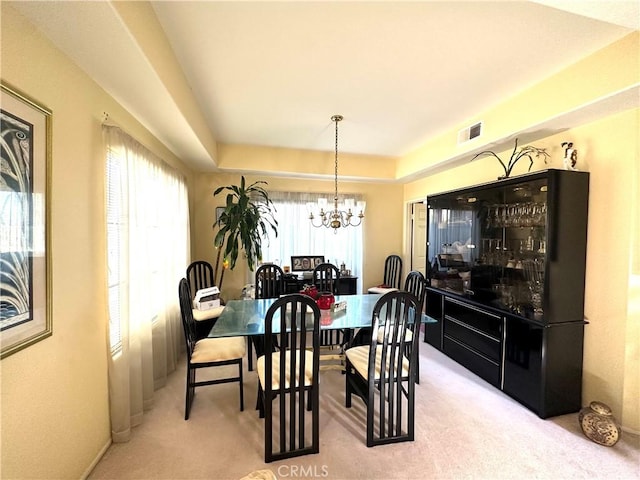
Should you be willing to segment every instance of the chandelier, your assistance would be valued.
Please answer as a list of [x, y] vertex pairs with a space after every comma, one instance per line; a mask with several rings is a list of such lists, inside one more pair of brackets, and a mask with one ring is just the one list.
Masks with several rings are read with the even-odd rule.
[[[319, 198], [317, 204], [311, 203], [307, 203], [311, 224], [315, 227], [330, 227], [334, 229], [335, 234], [338, 228], [350, 226], [359, 226], [364, 218], [364, 213], [366, 206], [366, 201], [359, 201], [354, 205], [354, 198], [346, 198], [343, 203], [338, 204], [338, 122], [342, 121], [344, 116], [338, 115], [331, 116], [331, 121], [335, 122], [335, 157], [334, 198], [332, 209], [327, 210], [328, 203], [326, 198]], [[358, 213], [354, 214], [352, 210], [355, 206]], [[313, 211], [317, 210], [317, 219]]]

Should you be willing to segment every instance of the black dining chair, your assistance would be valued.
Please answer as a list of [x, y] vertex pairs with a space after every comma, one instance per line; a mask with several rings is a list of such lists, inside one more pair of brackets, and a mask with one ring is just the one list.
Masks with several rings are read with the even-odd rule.
[[255, 287], [255, 299], [262, 299], [277, 298], [283, 294], [284, 294], [284, 272], [278, 265], [272, 264], [263, 264], [257, 268], [254, 279]]
[[193, 296], [198, 290], [215, 286], [213, 267], [208, 261], [198, 260], [189, 264], [186, 271], [186, 277], [189, 283], [189, 286]]
[[[263, 264], [257, 268], [254, 277], [255, 299], [264, 299], [277, 298], [284, 294], [284, 272], [278, 265], [272, 264]], [[253, 371], [253, 364], [252, 345], [255, 349], [255, 341], [251, 337], [247, 337], [248, 343], [248, 370]]]
[[[269, 462], [319, 452], [319, 355], [320, 311], [315, 301], [306, 295], [290, 294], [280, 298], [271, 305], [265, 316], [264, 350], [257, 360], [256, 365], [259, 381], [258, 387], [260, 400], [259, 409], [261, 418], [265, 417], [265, 462]], [[276, 397], [279, 401], [274, 405]]]
[[[351, 331], [335, 329], [329, 330], [322, 330], [320, 334], [320, 345], [326, 350], [335, 350], [336, 348], [340, 350], [338, 354], [326, 353], [323, 354], [323, 369], [336, 369], [343, 370], [343, 366], [339, 364], [332, 364], [328, 362], [336, 360], [343, 362], [343, 351], [345, 346], [349, 341], [351, 337]], [[340, 288], [340, 271], [337, 266], [325, 262], [316, 266], [313, 271], [313, 282], [319, 293], [329, 292], [335, 295], [339, 294]]]
[[427, 285], [425, 277], [421, 272], [414, 270], [407, 274], [405, 281], [403, 290], [411, 293], [415, 296], [418, 301], [420, 312], [422, 312], [424, 308], [424, 303], [426, 295], [426, 289]]
[[[424, 309], [426, 294], [427, 281], [422, 273], [416, 270], [409, 272], [406, 278], [403, 290], [413, 294], [416, 298], [420, 315], [421, 315]], [[420, 384], [419, 353], [418, 351], [418, 360], [416, 367], [416, 383]], [[420, 329], [420, 323], [416, 321], [413, 325], [413, 334], [419, 335]], [[419, 343], [418, 345], [418, 349], [419, 351]]]
[[346, 349], [346, 407], [351, 408], [351, 398], [354, 393], [363, 400], [366, 406], [366, 443], [368, 447], [384, 444], [414, 440], [415, 406], [415, 382], [419, 335], [412, 335], [413, 323], [420, 321], [419, 307], [415, 296], [409, 292], [393, 291], [385, 294], [378, 300], [373, 310], [371, 328], [376, 334], [372, 335], [370, 344]]
[[[406, 277], [403, 290], [415, 294], [419, 304], [423, 306], [426, 295], [426, 280], [423, 274], [418, 271], [411, 271]], [[351, 343], [352, 346], [365, 345], [370, 342], [371, 329], [367, 327], [359, 329]], [[382, 294], [398, 290], [394, 288], [392, 289], [379, 289], [378, 293]], [[416, 381], [419, 384], [419, 372]], [[371, 288], [369, 293], [374, 293]]]
[[[191, 408], [197, 387], [211, 385], [234, 382], [239, 382], [240, 400], [240, 411], [244, 410], [243, 379], [243, 358], [246, 350], [245, 339], [241, 337], [229, 337], [196, 339], [195, 322], [193, 316], [191, 294], [188, 282], [184, 277], [179, 283], [178, 291], [180, 308], [187, 350], [187, 370], [185, 412], [185, 420], [189, 419]], [[197, 370], [210, 367], [218, 367], [228, 365], [238, 365], [238, 375], [234, 376], [203, 381], [196, 381], [196, 374]]]
[[374, 293], [383, 294], [393, 290], [398, 290], [401, 288], [402, 270], [403, 265], [402, 258], [398, 255], [393, 254], [388, 256], [385, 260], [383, 278], [382, 284], [368, 288], [368, 293]]
[[[197, 260], [189, 264], [186, 270], [186, 275], [193, 301], [198, 290], [213, 287], [215, 286], [213, 268], [209, 262], [201, 260]], [[196, 335], [198, 339], [205, 338], [221, 314], [223, 309], [221, 308], [216, 308], [209, 311], [198, 311], [194, 310], [193, 314], [196, 321]]]
[[330, 292], [334, 294], [339, 294], [340, 272], [337, 266], [330, 263], [320, 263], [313, 269], [312, 276], [313, 283], [317, 288], [319, 292]]

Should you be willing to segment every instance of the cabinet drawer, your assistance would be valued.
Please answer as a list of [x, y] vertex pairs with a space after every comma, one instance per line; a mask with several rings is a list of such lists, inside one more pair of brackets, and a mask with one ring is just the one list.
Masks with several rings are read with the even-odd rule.
[[444, 311], [445, 318], [449, 318], [467, 326], [472, 329], [484, 334], [499, 341], [502, 336], [502, 317], [485, 311], [473, 306], [464, 304], [454, 299], [445, 298]]
[[473, 351], [468, 348], [454, 339], [450, 338], [445, 335], [443, 342], [443, 350], [447, 355], [477, 375], [496, 387], [500, 388], [500, 367], [497, 362], [492, 361]]
[[501, 344], [499, 339], [490, 336], [483, 332], [473, 328], [468, 325], [450, 317], [446, 316], [444, 322], [444, 335], [470, 347], [494, 361], [499, 363], [501, 356]]

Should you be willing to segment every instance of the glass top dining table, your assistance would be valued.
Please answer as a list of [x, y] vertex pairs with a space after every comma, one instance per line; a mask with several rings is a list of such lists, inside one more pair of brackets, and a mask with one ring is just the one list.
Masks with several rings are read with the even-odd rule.
[[[208, 336], [210, 338], [234, 336], [256, 336], [265, 334], [264, 321], [268, 309], [276, 299], [245, 299], [228, 301], [222, 313], [211, 330]], [[340, 311], [328, 310], [321, 310], [320, 330], [335, 329], [355, 329], [371, 326], [373, 308], [381, 296], [380, 294], [362, 294], [358, 295], [340, 295], [335, 297], [336, 303], [346, 301], [346, 308]], [[437, 320], [422, 313], [421, 323], [437, 323]], [[279, 324], [279, 322], [274, 322], [274, 328]]]

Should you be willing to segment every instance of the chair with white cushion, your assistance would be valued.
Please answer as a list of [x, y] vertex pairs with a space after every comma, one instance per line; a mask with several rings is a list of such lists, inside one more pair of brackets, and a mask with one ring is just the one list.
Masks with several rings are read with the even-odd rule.
[[[188, 281], [192, 299], [199, 290], [215, 286], [213, 268], [209, 262], [201, 260], [190, 263], [186, 270], [186, 277]], [[196, 335], [198, 339], [206, 337], [225, 307], [221, 306], [206, 310], [193, 309], [193, 315], [196, 322]]]
[[255, 299], [262, 299], [277, 298], [284, 293], [284, 272], [278, 265], [272, 264], [264, 264], [259, 266], [255, 273]]
[[[329, 329], [320, 331], [320, 344], [323, 349], [321, 369], [323, 370], [332, 369], [343, 370], [343, 352], [345, 345], [350, 342], [352, 335], [351, 330], [339, 329]], [[313, 283], [317, 288], [319, 293], [329, 292], [338, 296], [340, 289], [340, 271], [337, 266], [327, 262], [318, 264], [313, 271]]]
[[265, 463], [282, 459], [319, 452], [319, 353], [320, 311], [315, 301], [306, 295], [293, 294], [282, 297], [274, 302], [267, 311], [265, 319], [264, 350], [255, 364], [259, 379], [260, 417], [265, 417]]
[[[272, 264], [263, 264], [257, 268], [254, 278], [255, 294], [255, 299], [266, 299], [277, 298], [284, 294], [284, 272], [278, 265]], [[257, 349], [261, 347], [255, 344], [262, 339], [247, 337], [248, 342], [248, 370], [253, 371], [252, 346]]]
[[423, 274], [418, 271], [414, 270], [407, 274], [403, 290], [413, 294], [418, 301], [419, 309], [421, 313], [424, 308], [424, 302], [426, 295], [426, 289], [427, 285], [426, 280]]
[[209, 262], [202, 260], [192, 262], [187, 268], [186, 275], [190, 289], [194, 296], [198, 290], [211, 287], [215, 286], [213, 268]]
[[[240, 404], [240, 410], [244, 410], [243, 381], [243, 359], [246, 349], [244, 337], [207, 338], [197, 340], [195, 322], [193, 315], [191, 295], [188, 281], [184, 278], [179, 281], [179, 300], [182, 320], [187, 350], [187, 370], [185, 412], [185, 420], [188, 420], [195, 393], [195, 387], [234, 382], [239, 382]], [[196, 381], [196, 371], [203, 368], [224, 366], [227, 365], [238, 365], [238, 375], [236, 376], [203, 381]]]
[[335, 294], [339, 294], [340, 275], [340, 271], [337, 266], [330, 263], [320, 263], [314, 268], [312, 273], [313, 283], [317, 288], [319, 292], [329, 292]]
[[378, 333], [372, 336], [370, 345], [357, 346], [346, 350], [346, 407], [350, 409], [352, 394], [358, 395], [364, 402], [367, 410], [366, 443], [368, 447], [384, 444], [414, 440], [414, 423], [415, 383], [419, 335], [412, 335], [413, 323], [420, 321], [418, 304], [414, 295], [408, 292], [396, 291], [384, 294], [377, 302], [373, 309], [371, 330]]
[[382, 283], [376, 286], [368, 288], [368, 293], [375, 294], [382, 294], [401, 289], [402, 269], [402, 260], [400, 256], [396, 255], [389, 255], [385, 260], [383, 279]]
[[[413, 270], [406, 277], [403, 290], [413, 294], [418, 301], [419, 311], [421, 315], [423, 311], [426, 295], [427, 282], [424, 276], [421, 272]], [[416, 367], [416, 383], [420, 384], [419, 362], [418, 360]], [[413, 332], [419, 334], [420, 328], [420, 323], [416, 322], [413, 326], [414, 328]], [[419, 350], [419, 342], [417, 347]]]
[[[426, 294], [426, 281], [424, 275], [418, 271], [411, 271], [407, 276], [404, 286], [403, 291], [413, 294], [416, 298], [419, 312], [422, 313], [422, 307]], [[419, 321], [410, 325], [411, 330], [407, 332], [406, 342], [410, 347], [414, 329], [417, 327], [419, 331], [420, 325]], [[378, 329], [378, 342], [381, 343], [381, 333], [384, 329]], [[419, 383], [419, 379], [417, 377], [415, 382]]]

